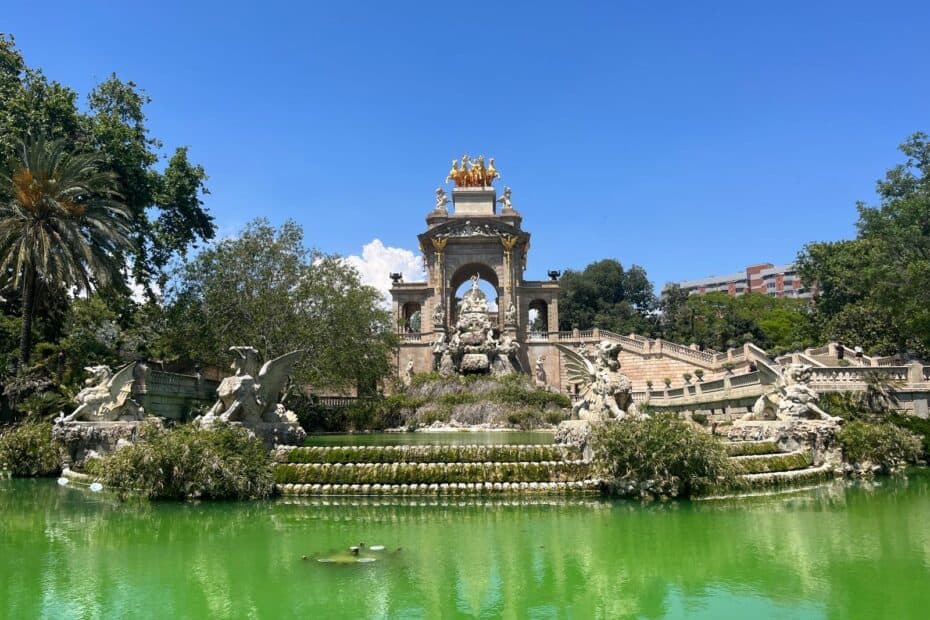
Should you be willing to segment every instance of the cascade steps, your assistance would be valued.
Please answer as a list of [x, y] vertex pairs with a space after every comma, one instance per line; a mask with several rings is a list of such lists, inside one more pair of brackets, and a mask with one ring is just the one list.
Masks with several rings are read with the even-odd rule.
[[[279, 492], [289, 496], [462, 496], [513, 494], [530, 495], [594, 494], [602, 488], [589, 463], [584, 462], [577, 450], [566, 446], [550, 445], [386, 445], [282, 447], [274, 451], [275, 479]], [[808, 451], [782, 452], [773, 441], [742, 441], [725, 443], [729, 457], [739, 471], [738, 476], [746, 488], [763, 488], [803, 484], [833, 478], [833, 472], [829, 466], [815, 466]]]
[[585, 493], [598, 492], [600, 485], [592, 476], [590, 465], [582, 461], [577, 450], [559, 445], [421, 445], [369, 446], [340, 446], [279, 448], [275, 453], [275, 478], [279, 490], [286, 495], [462, 495], [505, 493], [538, 494]]
[[773, 441], [740, 441], [727, 443], [726, 447], [731, 460], [739, 470], [738, 479], [746, 487], [752, 489], [770, 487], [792, 486], [827, 480], [835, 476], [832, 466], [826, 465], [815, 466], [810, 451], [782, 452]]

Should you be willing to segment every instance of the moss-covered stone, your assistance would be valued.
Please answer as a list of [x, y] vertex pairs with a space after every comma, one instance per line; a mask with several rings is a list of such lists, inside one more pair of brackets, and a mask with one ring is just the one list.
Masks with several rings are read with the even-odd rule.
[[434, 445], [360, 446], [335, 446], [331, 447], [311, 446], [280, 450], [275, 454], [276, 461], [292, 463], [395, 463], [448, 462], [452, 463], [467, 462], [530, 462], [571, 460], [579, 457], [577, 451], [565, 446], [540, 444], [542, 445]]
[[806, 451], [788, 453], [738, 457], [731, 459], [740, 474], [751, 474], [788, 471], [809, 468], [812, 464], [812, 459], [810, 453]]
[[275, 468], [275, 482], [279, 484], [360, 484], [365, 485], [380, 484], [503, 483], [540, 483], [578, 481], [589, 479], [591, 472], [588, 464], [578, 461], [549, 461], [543, 462], [427, 463], [355, 463], [351, 464], [331, 463], [278, 463]]
[[780, 450], [775, 442], [769, 441], [740, 441], [736, 442], [729, 442], [725, 444], [728, 455], [733, 457], [754, 455], [777, 454]]

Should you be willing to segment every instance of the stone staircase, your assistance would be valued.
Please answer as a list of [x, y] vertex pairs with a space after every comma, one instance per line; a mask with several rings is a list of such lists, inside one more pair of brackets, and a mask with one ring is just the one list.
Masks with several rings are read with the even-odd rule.
[[282, 447], [275, 451], [275, 477], [279, 491], [284, 495], [464, 495], [509, 493], [536, 494], [597, 493], [601, 485], [591, 477], [590, 465], [582, 461], [578, 452], [570, 448], [554, 445], [427, 445], [300, 447]]

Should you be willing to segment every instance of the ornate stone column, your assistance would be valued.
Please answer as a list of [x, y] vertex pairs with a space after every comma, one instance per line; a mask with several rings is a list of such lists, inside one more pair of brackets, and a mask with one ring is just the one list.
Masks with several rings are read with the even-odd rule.
[[449, 238], [432, 238], [431, 243], [433, 247], [435, 260], [440, 281], [440, 303], [443, 310], [444, 325], [442, 326], [444, 330], [449, 317], [447, 303], [447, 281], [445, 269], [444, 252]]

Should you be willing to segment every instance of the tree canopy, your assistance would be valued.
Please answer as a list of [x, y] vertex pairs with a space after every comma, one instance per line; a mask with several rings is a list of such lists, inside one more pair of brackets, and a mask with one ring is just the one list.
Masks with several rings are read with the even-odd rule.
[[301, 382], [317, 386], [347, 387], [355, 384], [368, 385], [387, 374], [393, 338], [389, 312], [380, 307], [380, 292], [361, 283], [358, 273], [341, 258], [305, 248], [302, 228], [290, 220], [277, 229], [261, 218], [248, 224], [238, 237], [217, 242], [183, 264], [174, 275], [166, 291], [168, 326], [163, 345], [167, 353], [225, 367], [229, 364], [229, 346], [253, 345], [268, 359], [295, 349], [309, 349], [309, 354], [295, 376]]
[[670, 286], [664, 291], [660, 305], [660, 334], [667, 340], [684, 343], [695, 343], [719, 350], [740, 346], [749, 341], [761, 347], [778, 351], [802, 349], [815, 343], [816, 335], [813, 331], [808, 300], [779, 298], [760, 293], [751, 293], [736, 297], [723, 292], [716, 292], [699, 295], [690, 295], [676, 286]]
[[807, 282], [817, 282], [816, 308], [822, 334], [825, 338], [863, 346], [873, 353], [888, 354], [909, 350], [925, 355], [930, 354], [930, 140], [925, 133], [914, 133], [900, 148], [906, 160], [890, 170], [877, 184], [879, 203], [873, 207], [861, 202], [857, 205], [859, 215], [856, 239], [836, 242], [816, 242], [807, 245], [799, 255], [799, 273]]
[[[13, 38], [0, 34], [0, 169], [8, 170], [16, 156], [17, 144], [30, 138], [60, 139], [70, 153], [94, 153], [98, 159], [100, 170], [115, 175], [117, 192], [129, 211], [133, 249], [124, 257], [136, 282], [151, 291], [173, 256], [182, 255], [193, 245], [211, 239], [215, 231], [213, 219], [203, 207], [202, 196], [207, 193], [205, 182], [207, 178], [203, 167], [189, 161], [187, 147], [177, 147], [169, 157], [162, 157], [163, 143], [151, 135], [146, 124], [145, 107], [151, 100], [136, 83], [122, 80], [113, 74], [92, 90], [83, 109], [78, 104], [78, 94], [70, 88], [46, 77], [40, 69], [28, 67]], [[10, 188], [0, 186], [0, 203], [10, 199]]]
[[652, 285], [642, 267], [634, 265], [626, 271], [618, 260], [605, 259], [591, 264], [582, 271], [566, 270], [560, 280], [559, 313], [560, 330], [600, 328], [624, 334], [632, 332], [649, 333], [654, 325], [653, 313], [656, 307], [656, 301]]

